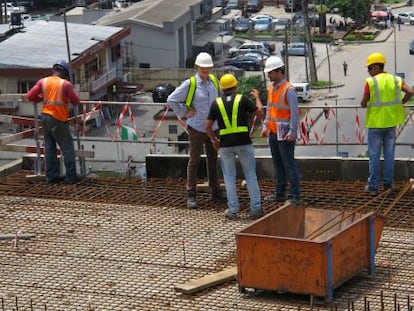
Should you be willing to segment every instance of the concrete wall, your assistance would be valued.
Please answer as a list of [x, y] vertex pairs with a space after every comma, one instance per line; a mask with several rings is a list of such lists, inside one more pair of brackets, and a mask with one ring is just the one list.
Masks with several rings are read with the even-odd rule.
[[[301, 175], [302, 180], [320, 180], [363, 181], [367, 180], [368, 174], [368, 159], [352, 158], [339, 158], [334, 157], [330, 158], [298, 158], [297, 160]], [[146, 169], [148, 178], [170, 178], [185, 177], [188, 159], [188, 155], [163, 155], [155, 154], [146, 156]], [[408, 180], [410, 176], [414, 176], [414, 160], [408, 159], [397, 159], [395, 163], [395, 181], [401, 181]], [[274, 178], [274, 171], [272, 163], [271, 156], [261, 156], [256, 158], [258, 178], [266, 178], [264, 179]], [[205, 168], [206, 160], [203, 156], [199, 171], [199, 178], [205, 178], [207, 175]], [[239, 168], [238, 176], [242, 176], [240, 165]]]

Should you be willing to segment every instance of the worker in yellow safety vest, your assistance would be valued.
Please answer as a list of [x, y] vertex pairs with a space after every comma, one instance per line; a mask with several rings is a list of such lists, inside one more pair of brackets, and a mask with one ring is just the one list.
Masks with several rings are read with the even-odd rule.
[[403, 124], [405, 120], [405, 110], [403, 106], [413, 94], [412, 90], [401, 77], [392, 75], [384, 71], [386, 60], [385, 56], [381, 53], [375, 52], [368, 56], [366, 64], [370, 77], [366, 78], [364, 91], [360, 106], [367, 108], [366, 114], [365, 125], [368, 130], [367, 134], [367, 138], [369, 161], [369, 173], [368, 182], [364, 190], [365, 192], [375, 196], [378, 192], [380, 183], [380, 163], [381, 149], [383, 149], [384, 162], [383, 173], [383, 184], [384, 190], [393, 189], [395, 148], [396, 134], [396, 126]]
[[[187, 207], [193, 209], [198, 207], [196, 198], [197, 190], [197, 179], [198, 171], [201, 155], [205, 150], [207, 158], [207, 165], [210, 193], [210, 199], [214, 201], [224, 201], [225, 198], [219, 186], [217, 167], [217, 152], [207, 136], [205, 128], [205, 123], [210, 107], [218, 95], [218, 85], [217, 78], [211, 72], [214, 65], [212, 58], [207, 52], [201, 52], [196, 57], [195, 64], [196, 74], [192, 77], [182, 82], [168, 97], [167, 102], [180, 118], [186, 118], [186, 124], [188, 133], [189, 147], [189, 159], [187, 167], [187, 180], [186, 184], [187, 198]], [[217, 124], [214, 124], [213, 130], [218, 131]]]
[[[248, 121], [250, 115], [254, 113], [260, 118], [262, 117], [262, 105], [257, 88], [252, 90], [251, 94], [255, 99], [255, 104], [247, 97], [241, 94], [237, 94], [237, 81], [233, 74], [224, 74], [220, 80], [220, 87], [223, 93], [210, 108], [206, 123], [206, 132], [220, 156], [220, 161], [226, 188], [228, 209], [225, 212], [225, 217], [232, 220], [237, 219], [240, 206], [237, 192], [236, 179], [237, 175], [236, 164], [236, 155], [241, 165], [249, 194], [250, 200], [250, 219], [256, 219], [264, 215], [265, 213], [261, 206], [261, 196], [256, 174], [256, 167], [255, 154], [249, 132]], [[219, 136], [213, 130], [213, 124], [217, 121], [219, 128]]]

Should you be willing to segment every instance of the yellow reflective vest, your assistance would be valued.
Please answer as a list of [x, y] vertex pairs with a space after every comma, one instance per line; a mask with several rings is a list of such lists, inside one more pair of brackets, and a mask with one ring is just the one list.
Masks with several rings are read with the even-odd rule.
[[[197, 81], [195, 76], [192, 76], [188, 79], [190, 80], [190, 84], [188, 90], [186, 99], [185, 103], [187, 108], [190, 109], [195, 94]], [[209, 77], [212, 82], [217, 90], [219, 89], [219, 83], [217, 77], [213, 74], [209, 74]]]
[[367, 104], [367, 110], [365, 124], [366, 128], [387, 128], [394, 127], [403, 123], [405, 119], [405, 111], [402, 102], [402, 78], [386, 73], [381, 73], [371, 77], [367, 78], [366, 82], [368, 85], [370, 94], [370, 98]]
[[244, 132], [248, 132], [248, 127], [246, 126], [238, 126], [237, 122], [238, 118], [238, 110], [240, 101], [242, 96], [241, 94], [237, 94], [234, 99], [233, 103], [232, 118], [231, 123], [225, 108], [224, 103], [221, 97], [218, 97], [216, 100], [219, 110], [224, 122], [226, 128], [218, 130], [220, 135], [225, 135]]

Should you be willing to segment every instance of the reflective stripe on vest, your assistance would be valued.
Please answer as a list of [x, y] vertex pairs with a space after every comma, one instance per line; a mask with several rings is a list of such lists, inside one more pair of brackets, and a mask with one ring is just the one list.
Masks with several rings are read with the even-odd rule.
[[273, 86], [269, 89], [268, 96], [268, 107], [269, 111], [267, 121], [268, 119], [268, 127], [269, 131], [275, 134], [277, 133], [277, 122], [290, 122], [290, 108], [286, 100], [286, 94], [289, 88], [293, 87], [289, 82], [285, 81], [275, 92]]
[[231, 124], [222, 99], [221, 97], [217, 97], [216, 101], [222, 117], [225, 127], [224, 129], [220, 129], [219, 132], [220, 135], [225, 135], [237, 133], [248, 132], [248, 127], [246, 126], [239, 126], [237, 125], [238, 113], [238, 109], [240, 101], [242, 96], [241, 94], [237, 94], [234, 99], [233, 104], [232, 116], [232, 120]]
[[[186, 107], [189, 109], [191, 107], [193, 99], [195, 94], [197, 81], [195, 76], [191, 76], [189, 79], [190, 83], [187, 93], [186, 102], [185, 100]], [[213, 74], [209, 74], [209, 77], [212, 82], [217, 90], [219, 89], [219, 83], [216, 76]]]
[[405, 111], [402, 102], [402, 94], [401, 90], [402, 86], [402, 82], [401, 78], [386, 73], [382, 73], [373, 77], [367, 78], [366, 81], [368, 85], [370, 94], [370, 98], [367, 104], [367, 111], [365, 123], [367, 128], [387, 128], [396, 126], [402, 124], [405, 119]]
[[68, 107], [69, 102], [65, 102], [63, 99], [63, 95], [64, 87], [65, 80], [61, 78], [53, 76], [54, 77], [48, 77], [43, 79], [42, 83], [43, 103], [42, 113], [50, 115], [56, 119], [61, 121], [66, 122], [69, 114]]

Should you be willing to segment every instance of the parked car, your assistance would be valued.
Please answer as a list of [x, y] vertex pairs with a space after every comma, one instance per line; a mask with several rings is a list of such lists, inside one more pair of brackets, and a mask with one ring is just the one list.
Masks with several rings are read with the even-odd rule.
[[270, 20], [266, 18], [262, 18], [260, 19], [256, 19], [254, 25], [254, 31], [258, 31], [256, 32], [262, 31], [266, 31], [270, 30], [271, 26], [271, 21], [268, 21]]
[[311, 99], [312, 95], [312, 91], [310, 87], [310, 84], [305, 82], [292, 82], [292, 84], [295, 88], [297, 95], [298, 99], [302, 101], [308, 101]]
[[253, 24], [251, 20], [247, 18], [243, 18], [243, 17], [237, 20], [234, 25], [234, 29], [233, 30], [237, 32], [246, 32], [249, 30], [250, 24], [254, 25]]
[[[303, 56], [308, 55], [308, 50], [307, 45], [303, 42], [295, 42], [297, 43], [292, 43], [288, 44], [287, 52], [289, 56]], [[280, 51], [281, 56], [284, 56], [285, 54], [285, 48], [283, 45]], [[314, 46], [313, 49], [313, 53], [316, 54], [316, 50]]]
[[230, 0], [227, 2], [227, 6], [231, 8], [232, 9], [238, 9], [242, 8], [242, 5], [241, 0]]
[[401, 23], [406, 24], [404, 23], [409, 23], [410, 25], [414, 25], [414, 12], [399, 12], [401, 13], [397, 13], [395, 17], [395, 20], [398, 20], [399, 17], [401, 19]]
[[233, 57], [240, 54], [245, 53], [251, 52], [255, 52], [263, 54], [267, 56], [271, 55], [270, 54], [269, 50], [266, 48], [264, 44], [259, 42], [252, 43], [248, 42], [250, 43], [245, 43], [238, 47], [234, 47], [229, 49], [228, 55], [229, 57]]
[[414, 40], [410, 42], [409, 47], [409, 53], [410, 55], [414, 54]]
[[267, 58], [267, 56], [262, 54], [254, 53], [248, 53], [244, 54], [238, 55], [226, 61], [225, 61], [224, 65], [228, 66], [232, 66], [246, 70], [251, 71], [258, 71], [262, 70], [264, 62]]
[[261, 0], [249, 0], [247, 1], [246, 10], [248, 12], [259, 12], [263, 7], [263, 1]]
[[169, 84], [159, 84], [155, 87], [153, 92], [152, 94], [153, 102], [156, 103], [166, 103], [168, 96], [175, 90], [175, 86], [172, 86], [174, 85], [167, 83]]
[[[12, 3], [10, 2], [6, 2], [6, 4], [7, 14], [14, 13], [26, 13], [27, 10], [26, 7], [22, 6], [16, 6]], [[4, 12], [4, 3], [2, 2], [1, 4], [2, 12]]]
[[274, 21], [275, 26], [274, 30], [277, 31], [284, 31], [284, 30], [289, 28], [291, 24], [291, 20], [288, 18], [279, 18]]

